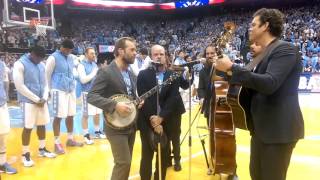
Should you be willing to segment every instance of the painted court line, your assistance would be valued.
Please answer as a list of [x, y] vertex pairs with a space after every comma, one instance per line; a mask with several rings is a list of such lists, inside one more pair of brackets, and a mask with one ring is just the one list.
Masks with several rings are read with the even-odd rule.
[[[293, 155], [291, 159], [291, 162], [295, 162], [300, 163], [309, 164], [316, 165], [314, 164], [320, 165], [320, 157], [314, 156], [297, 155]], [[242, 145], [238, 146], [237, 147], [237, 152], [248, 153], [249, 155], [250, 151], [250, 147], [246, 146], [240, 146]], [[140, 178], [139, 172], [129, 177], [130, 180]], [[195, 158], [199, 156], [203, 155], [203, 151], [200, 151], [192, 155], [192, 158]], [[187, 162], [189, 161], [189, 157], [184, 157], [186, 158], [182, 158], [181, 163]], [[153, 169], [153, 173], [155, 170], [156, 169]]]
[[[199, 151], [201, 152], [198, 152], [194, 154], [192, 154], [191, 158], [195, 158], [199, 156], [203, 155], [203, 151]], [[129, 180], [131, 179], [135, 179], [140, 178], [140, 176], [138, 172], [137, 174], [135, 174], [129, 177]], [[181, 163], [183, 163], [189, 161], [189, 157], [186, 157], [181, 159]], [[151, 171], [153, 172], [156, 170], [154, 169]]]

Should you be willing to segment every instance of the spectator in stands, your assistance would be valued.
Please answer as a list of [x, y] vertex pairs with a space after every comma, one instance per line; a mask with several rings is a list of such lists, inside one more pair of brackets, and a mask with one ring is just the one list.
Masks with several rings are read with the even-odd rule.
[[312, 52], [308, 51], [306, 56], [305, 53], [302, 58], [303, 58], [303, 67], [306, 67], [308, 61], [311, 61], [312, 63]]
[[16, 43], [16, 39], [15, 36], [14, 36], [10, 33], [8, 37], [7, 38], [8, 46], [10, 47], [14, 47]]
[[190, 55], [186, 55], [184, 59], [186, 63], [187, 62], [191, 62], [192, 61], [192, 57]]
[[315, 72], [319, 73], [320, 71], [320, 52], [319, 55], [318, 61], [315, 66], [314, 72]]
[[179, 65], [187, 63], [186, 62], [184, 58], [185, 58], [185, 54], [183, 50], [179, 50], [178, 53], [178, 57], [175, 59], [174, 64], [175, 65]]
[[314, 54], [318, 53], [319, 51], [320, 53], [320, 48], [317, 41], [313, 41], [311, 45], [308, 49], [310, 51]]
[[146, 48], [141, 48], [139, 53], [136, 57], [134, 63], [130, 65], [130, 67], [135, 75], [138, 76], [138, 75], [140, 71], [145, 69], [148, 68], [151, 61], [150, 57], [149, 56], [148, 49]]
[[308, 60], [306, 66], [305, 66], [303, 71], [306, 73], [311, 73], [313, 70], [312, 61], [310, 60]]

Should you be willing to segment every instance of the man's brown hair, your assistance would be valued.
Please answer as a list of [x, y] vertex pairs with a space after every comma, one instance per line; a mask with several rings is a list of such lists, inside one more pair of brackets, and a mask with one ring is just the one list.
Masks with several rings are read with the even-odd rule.
[[115, 44], [114, 53], [114, 54], [116, 57], [120, 55], [119, 54], [118, 50], [121, 49], [125, 49], [126, 47], [126, 41], [130, 41], [134, 43], [135, 43], [135, 40], [133, 38], [129, 37], [123, 37], [119, 39], [118, 39]]

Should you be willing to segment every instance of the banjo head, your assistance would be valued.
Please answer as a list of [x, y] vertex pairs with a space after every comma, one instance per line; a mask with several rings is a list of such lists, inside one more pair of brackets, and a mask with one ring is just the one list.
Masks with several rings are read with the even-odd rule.
[[123, 94], [119, 94], [121, 95], [116, 95], [109, 97], [112, 99], [116, 101], [117, 102], [122, 102], [127, 103], [130, 107], [132, 112], [124, 115], [122, 115], [118, 114], [115, 110], [113, 113], [105, 113], [104, 111], [104, 115], [108, 125], [110, 125], [115, 129], [125, 129], [135, 123], [136, 115], [137, 117], [137, 112], [136, 105], [132, 102], [133, 100], [130, 96]]

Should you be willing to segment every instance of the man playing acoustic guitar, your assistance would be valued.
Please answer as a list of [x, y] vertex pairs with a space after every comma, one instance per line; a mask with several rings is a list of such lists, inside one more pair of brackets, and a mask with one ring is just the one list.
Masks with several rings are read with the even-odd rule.
[[284, 16], [279, 10], [262, 8], [254, 14], [249, 33], [249, 39], [262, 47], [264, 56], [253, 71], [244, 68], [232, 63], [227, 56], [216, 60], [216, 69], [226, 72], [231, 77], [230, 84], [237, 84], [250, 89], [250, 96], [247, 100], [251, 106], [249, 113], [252, 124], [250, 128], [251, 136], [250, 173], [252, 180], [285, 180], [288, 166], [289, 166], [292, 151], [298, 140], [304, 137], [304, 123], [298, 100], [298, 89], [300, 74], [302, 67], [298, 51], [291, 43], [279, 40], [283, 31]]

